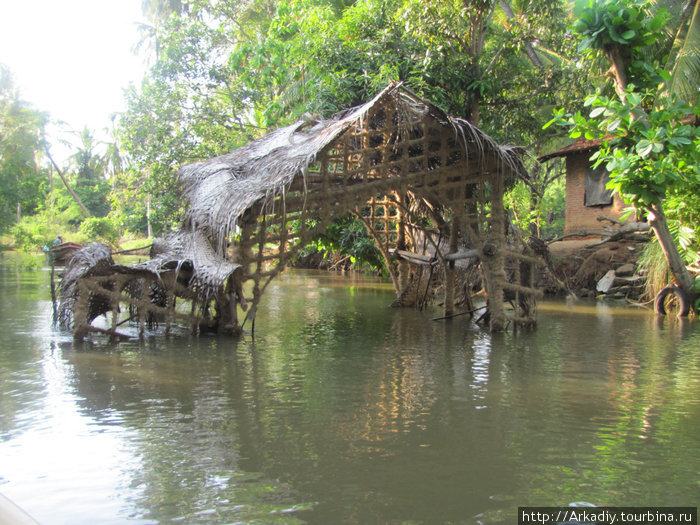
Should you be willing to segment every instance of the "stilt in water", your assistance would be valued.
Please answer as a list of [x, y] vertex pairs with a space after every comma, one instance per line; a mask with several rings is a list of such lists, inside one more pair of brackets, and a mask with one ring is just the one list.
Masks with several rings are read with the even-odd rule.
[[51, 260], [50, 289], [51, 289], [52, 309], [52, 325], [55, 327], [57, 323], [57, 304], [55, 286], [55, 264], [53, 258]]

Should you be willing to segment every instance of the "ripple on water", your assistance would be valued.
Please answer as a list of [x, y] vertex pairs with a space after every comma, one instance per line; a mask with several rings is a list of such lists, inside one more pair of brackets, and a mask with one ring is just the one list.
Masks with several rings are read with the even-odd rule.
[[101, 341], [76, 345], [69, 336], [45, 328], [51, 313], [44, 299], [25, 299], [5, 318], [16, 320], [0, 332], [0, 433], [1, 489], [42, 521], [73, 523], [78, 508], [86, 523], [153, 522], [375, 523], [394, 522], [511, 523], [519, 504], [558, 504], [581, 500], [630, 506], [653, 502], [686, 504], [697, 494], [700, 465], [700, 330], [697, 323], [689, 326], [656, 325], [641, 314], [589, 305], [572, 307], [543, 303], [537, 331], [491, 335], [469, 322], [429, 322], [429, 314], [388, 308], [392, 293], [355, 284], [350, 291], [337, 276], [307, 274], [271, 284], [269, 299], [258, 312], [255, 339], [248, 333], [240, 340], [182, 335], [116, 343]]

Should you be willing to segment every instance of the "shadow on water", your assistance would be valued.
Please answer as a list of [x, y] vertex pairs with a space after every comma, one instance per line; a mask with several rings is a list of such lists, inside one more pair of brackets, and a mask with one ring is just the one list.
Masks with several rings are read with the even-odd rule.
[[[688, 505], [698, 501], [700, 462], [700, 330], [697, 322], [656, 321], [648, 312], [593, 303], [542, 303], [537, 331], [489, 335], [464, 318], [431, 323], [430, 314], [387, 308], [392, 294], [385, 284], [356, 277], [348, 281], [329, 273], [293, 272], [270, 286], [256, 322], [256, 334], [241, 339], [153, 335], [141, 341], [79, 343], [44, 326], [49, 308], [40, 291], [46, 291], [45, 276], [0, 281], [3, 315], [0, 422], [0, 455], [11, 458], [0, 473], [0, 489], [45, 523], [101, 522], [314, 523], [514, 523], [518, 505], [563, 505], [580, 500], [617, 505]], [[70, 504], [81, 493], [80, 515]]]

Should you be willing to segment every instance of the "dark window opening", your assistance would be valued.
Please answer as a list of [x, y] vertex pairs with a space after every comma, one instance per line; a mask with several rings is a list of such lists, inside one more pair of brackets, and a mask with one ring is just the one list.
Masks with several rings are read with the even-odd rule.
[[613, 201], [612, 190], [606, 188], [606, 185], [610, 180], [608, 172], [603, 168], [594, 169], [590, 167], [586, 170], [585, 179], [585, 197], [584, 202], [585, 206], [607, 206], [611, 205]]

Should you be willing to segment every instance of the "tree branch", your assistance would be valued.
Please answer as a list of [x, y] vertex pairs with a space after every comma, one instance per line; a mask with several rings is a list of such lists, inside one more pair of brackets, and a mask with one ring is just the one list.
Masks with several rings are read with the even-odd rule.
[[69, 184], [62, 171], [52, 157], [47, 147], [45, 151], [50, 161], [58, 173], [66, 188], [75, 201], [79, 206], [87, 218], [91, 217], [91, 214], [82, 202], [80, 198], [74, 191]]

